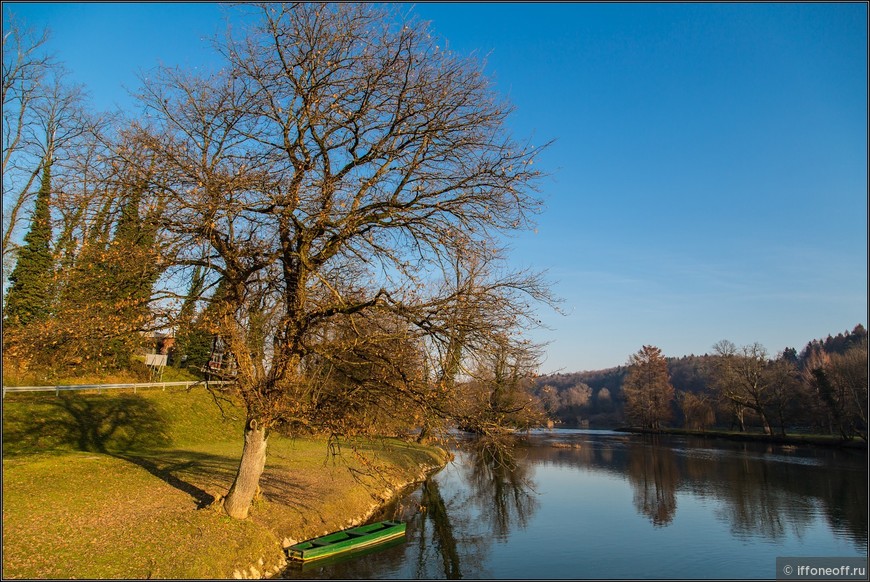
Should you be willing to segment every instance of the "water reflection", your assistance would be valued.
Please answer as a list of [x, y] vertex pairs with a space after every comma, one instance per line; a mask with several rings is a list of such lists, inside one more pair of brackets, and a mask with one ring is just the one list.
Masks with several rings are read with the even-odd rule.
[[[745, 539], [761, 537], [776, 542], [789, 534], [800, 536], [819, 517], [823, 517], [834, 532], [848, 538], [860, 552], [867, 549], [868, 513], [866, 452], [817, 448], [798, 449], [787, 446], [750, 443], [714, 442], [696, 438], [662, 437], [637, 435], [630, 437], [616, 433], [601, 435], [557, 432], [538, 436], [547, 446], [530, 448], [529, 462], [569, 466], [618, 475], [632, 484], [634, 508], [656, 527], [667, 527], [677, 514], [677, 500], [680, 493], [719, 502], [715, 517], [729, 524], [732, 535]], [[565, 446], [566, 441], [575, 444], [570, 448]]]
[[[407, 578], [426, 579], [560, 577], [644, 578], [652, 563], [662, 577], [767, 577], [776, 555], [811, 555], [820, 548], [829, 555], [867, 552], [867, 464], [865, 452], [760, 445], [748, 443], [582, 431], [552, 431], [516, 441], [470, 440], [457, 444], [454, 463], [373, 519], [403, 519], [407, 524], [407, 542], [348, 562], [285, 572], [285, 577], [318, 578]], [[662, 563], [646, 562], [637, 570], [622, 550], [629, 546], [643, 552], [655, 546], [663, 557]], [[552, 542], [556, 531], [577, 536], [587, 555]], [[576, 528], [578, 515], [594, 516], [594, 532]], [[734, 558], [749, 554], [739, 566]]]
[[482, 519], [488, 526], [491, 534], [499, 539], [505, 539], [513, 526], [525, 528], [538, 506], [535, 490], [535, 484], [531, 477], [532, 465], [525, 458], [528, 447], [517, 447], [518, 443], [489, 437], [471, 441], [467, 447], [470, 454], [469, 461], [465, 466], [465, 476], [471, 492], [469, 501], [477, 506]]
[[[453, 526], [445, 503], [441, 495], [439, 485], [432, 479], [426, 479], [421, 488], [421, 499], [420, 504], [423, 515], [420, 525], [419, 548], [417, 564], [417, 577], [422, 579], [426, 569], [427, 544], [433, 544], [441, 558], [442, 572], [443, 577], [449, 579], [462, 579], [461, 559], [459, 554], [457, 541], [453, 531]], [[433, 531], [427, 532], [427, 524], [431, 525]]]
[[[429, 478], [420, 488], [421, 516], [419, 526], [416, 578], [434, 578], [459, 579], [469, 572], [478, 577], [484, 571], [491, 545], [496, 540], [505, 540], [510, 532], [527, 525], [538, 505], [530, 472], [533, 465], [523, 460], [525, 448], [517, 447], [514, 439], [486, 437], [461, 442], [457, 451], [457, 463], [465, 488], [453, 492], [453, 496], [445, 502], [437, 478]], [[434, 561], [430, 559], [429, 548], [434, 548], [440, 558]], [[436, 562], [440, 567], [437, 572], [432, 570]], [[464, 532], [458, 537], [456, 531]]]
[[643, 454], [631, 454], [627, 468], [627, 477], [634, 491], [633, 499], [636, 510], [641, 514], [647, 516], [655, 527], [666, 526], [673, 521], [677, 507], [676, 491], [680, 477], [675, 456], [654, 442]]
[[355, 559], [318, 562], [304, 566], [293, 565], [284, 572], [284, 578], [375, 578], [398, 572], [409, 572], [400, 576], [421, 579], [460, 579], [464, 577], [485, 577], [490, 549], [495, 540], [505, 540], [511, 532], [526, 527], [538, 506], [535, 484], [531, 475], [533, 464], [525, 460], [528, 448], [519, 446], [515, 439], [503, 437], [470, 439], [459, 442], [455, 451], [456, 459], [446, 471], [455, 473], [463, 487], [452, 487], [445, 495], [439, 482], [439, 475], [429, 478], [410, 496], [382, 510], [371, 520], [398, 519], [406, 521], [406, 544]]

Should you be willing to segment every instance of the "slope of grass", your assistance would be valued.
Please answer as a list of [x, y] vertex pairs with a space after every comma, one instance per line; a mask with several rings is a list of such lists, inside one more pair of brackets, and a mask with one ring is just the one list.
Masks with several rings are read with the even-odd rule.
[[365, 515], [399, 485], [418, 477], [422, 466], [442, 466], [446, 459], [438, 450], [391, 440], [348, 443], [340, 456], [333, 456], [323, 439], [287, 439], [276, 435], [270, 438], [266, 472], [261, 482], [262, 493], [247, 521], [232, 520], [208, 504], [226, 492], [234, 476], [242, 446], [243, 411], [229, 402], [220, 403], [225, 414], [203, 388], [188, 391], [141, 391], [137, 394], [8, 395], [3, 404], [3, 578], [199, 578], [226, 577], [255, 565], [259, 574], [282, 561], [281, 541], [286, 537], [299, 540], [342, 528]]
[[[153, 379], [149, 369], [144, 365], [144, 356], [137, 359], [131, 369], [99, 372], [88, 372], [76, 374], [63, 373], [56, 371], [34, 370], [23, 372], [14, 370], [12, 366], [3, 367], [3, 386], [28, 386], [94, 384], [114, 384], [145, 383], [158, 380]], [[166, 366], [159, 380], [163, 382], [194, 381], [201, 379], [192, 370], [184, 368], [176, 368], [172, 366]]]

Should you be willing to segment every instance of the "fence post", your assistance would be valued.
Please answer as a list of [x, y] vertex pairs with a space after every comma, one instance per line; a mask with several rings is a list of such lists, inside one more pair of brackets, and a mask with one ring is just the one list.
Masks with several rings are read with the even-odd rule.
[[59, 397], [59, 388], [60, 388], [57, 384], [55, 387], [56, 397]]

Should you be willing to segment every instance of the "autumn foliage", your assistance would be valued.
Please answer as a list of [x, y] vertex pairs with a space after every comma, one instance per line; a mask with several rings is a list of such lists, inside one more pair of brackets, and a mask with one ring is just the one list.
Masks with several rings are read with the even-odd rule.
[[626, 407], [626, 418], [644, 428], [657, 429], [662, 428], [672, 415], [671, 404], [674, 398], [674, 389], [669, 380], [667, 362], [660, 349], [654, 346], [645, 345], [636, 353], [631, 355], [628, 362], [629, 370], [623, 385]]

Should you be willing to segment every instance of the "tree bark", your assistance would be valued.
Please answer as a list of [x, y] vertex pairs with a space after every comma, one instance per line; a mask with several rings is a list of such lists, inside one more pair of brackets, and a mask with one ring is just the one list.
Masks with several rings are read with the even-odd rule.
[[763, 428], [766, 435], [772, 435], [773, 433], [772, 427], [765, 411], [759, 406], [757, 411], [762, 421]]
[[745, 432], [744, 409], [742, 406], [738, 406], [735, 412], [738, 422], [741, 433]]
[[261, 426], [256, 419], [249, 419], [245, 429], [242, 455], [237, 475], [224, 501], [224, 510], [230, 516], [237, 519], [245, 519], [248, 515], [253, 498], [258, 489], [260, 477], [265, 467], [267, 441], [265, 428]]

